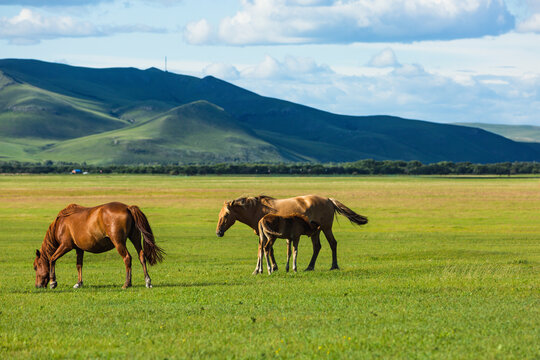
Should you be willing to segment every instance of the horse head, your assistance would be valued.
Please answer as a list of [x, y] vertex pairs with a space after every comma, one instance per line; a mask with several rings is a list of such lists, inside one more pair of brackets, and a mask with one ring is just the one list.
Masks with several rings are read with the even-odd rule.
[[223, 237], [224, 233], [235, 223], [236, 217], [232, 208], [234, 201], [230, 202], [225, 202], [220, 212], [217, 226], [216, 231], [216, 235], [219, 237]]
[[49, 281], [49, 262], [42, 255], [39, 250], [36, 250], [36, 257], [33, 264], [34, 269], [36, 273], [36, 282], [35, 284], [36, 288], [41, 288], [46, 287]]

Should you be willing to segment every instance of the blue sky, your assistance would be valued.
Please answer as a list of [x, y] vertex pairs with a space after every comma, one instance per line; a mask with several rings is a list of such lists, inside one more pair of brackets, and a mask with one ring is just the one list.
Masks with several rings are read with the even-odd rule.
[[81, 66], [110, 67], [164, 68], [164, 60], [167, 56], [169, 71], [201, 77], [212, 75], [264, 95], [281, 98], [337, 113], [356, 115], [386, 114], [438, 122], [477, 122], [540, 125], [540, 0], [213, 0], [0, 0], [0, 58], [30, 58]]

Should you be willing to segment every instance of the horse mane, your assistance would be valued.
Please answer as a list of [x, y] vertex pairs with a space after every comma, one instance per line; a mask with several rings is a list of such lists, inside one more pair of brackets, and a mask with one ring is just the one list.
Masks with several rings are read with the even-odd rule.
[[58, 247], [58, 242], [56, 238], [56, 231], [60, 220], [68, 216], [86, 209], [86, 208], [77, 204], [69, 204], [68, 206], [60, 211], [54, 221], [50, 225], [46, 233], [41, 249], [41, 254], [43, 254], [45, 258], [49, 258], [54, 252]]
[[269, 203], [271, 200], [275, 200], [275, 198], [269, 196], [263, 195], [258, 195], [260, 196], [252, 197], [242, 197], [234, 200], [229, 203], [231, 205], [238, 205], [244, 207], [254, 207], [260, 204], [264, 206], [269, 207]]
[[73, 214], [81, 211], [87, 208], [73, 203], [71, 204], [70, 204], [65, 208], [60, 211], [57, 216], [57, 219], [61, 217], [66, 217]]

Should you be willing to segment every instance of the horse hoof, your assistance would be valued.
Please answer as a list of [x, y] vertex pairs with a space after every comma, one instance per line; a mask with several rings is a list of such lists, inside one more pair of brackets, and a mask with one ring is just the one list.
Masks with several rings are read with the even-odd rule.
[[146, 288], [152, 288], [153, 287], [152, 284], [148, 283], [146, 283]]
[[124, 284], [122, 287], [122, 289], [126, 289], [132, 286], [131, 284]]
[[306, 271], [313, 271], [314, 269], [314, 267], [312, 267], [308, 266], [305, 270]]
[[81, 288], [83, 286], [83, 282], [78, 282], [80, 283], [76, 283], [73, 287], [75, 289]]
[[333, 266], [329, 269], [332, 270], [340, 270], [339, 266], [335, 265], [337, 266]]
[[55, 289], [57, 286], [57, 282], [55, 281], [51, 281], [50, 283], [50, 287], [51, 289]]

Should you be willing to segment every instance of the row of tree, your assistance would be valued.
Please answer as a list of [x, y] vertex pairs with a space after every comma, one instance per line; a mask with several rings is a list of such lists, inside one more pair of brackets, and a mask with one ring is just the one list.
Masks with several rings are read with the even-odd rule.
[[418, 161], [393, 161], [389, 160], [379, 161], [368, 159], [354, 162], [317, 164], [313, 163], [281, 163], [269, 164], [247, 163], [198, 164], [190, 165], [112, 165], [102, 166], [48, 161], [40, 163], [32, 163], [12, 161], [0, 162], [0, 173], [9, 174], [25, 173], [38, 174], [59, 174], [70, 173], [75, 169], [80, 169], [87, 173], [150, 174], [188, 175], [231, 174], [266, 175], [270, 174], [289, 175], [412, 175], [503, 175], [526, 174], [540, 174], [540, 162], [511, 162], [487, 164], [475, 164], [467, 162], [454, 163], [445, 161], [436, 163], [424, 164]]

